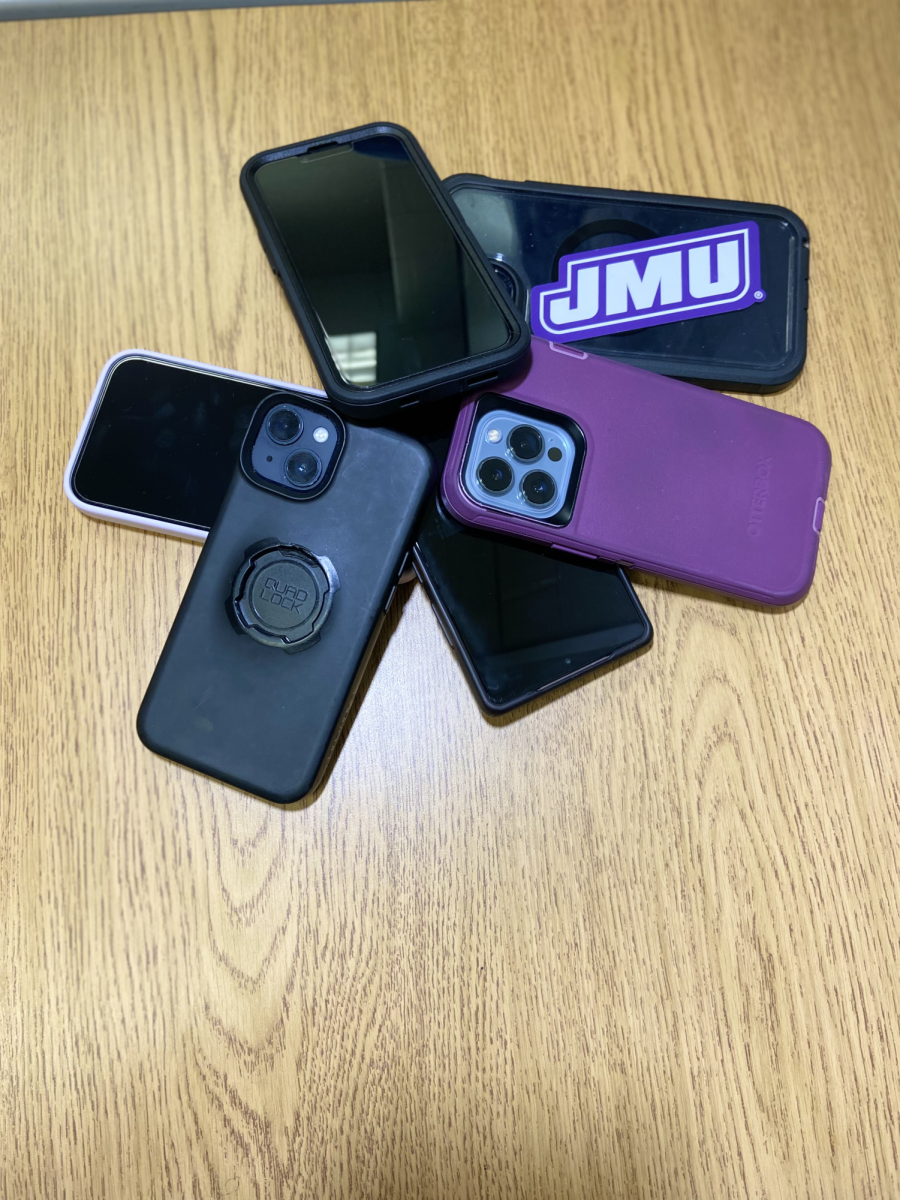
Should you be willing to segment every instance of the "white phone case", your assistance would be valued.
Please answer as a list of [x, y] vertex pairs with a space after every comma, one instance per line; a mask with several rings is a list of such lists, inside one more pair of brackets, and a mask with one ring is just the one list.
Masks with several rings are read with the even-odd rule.
[[104, 396], [111, 372], [119, 362], [129, 358], [138, 357], [200, 372], [285, 390], [320, 399], [327, 399], [324, 391], [262, 377], [185, 359], [139, 349], [118, 352], [108, 360], [100, 374], [65, 471], [64, 490], [67, 497], [74, 506], [87, 515], [106, 521], [201, 542], [206, 540], [207, 532], [188, 526], [87, 503], [77, 496], [72, 485], [72, 476], [84, 442], [92, 425], [96, 411]]

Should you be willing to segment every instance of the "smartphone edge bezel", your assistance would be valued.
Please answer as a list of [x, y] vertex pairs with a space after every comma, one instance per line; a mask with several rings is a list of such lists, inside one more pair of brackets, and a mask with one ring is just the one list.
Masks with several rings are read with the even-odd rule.
[[[375, 419], [399, 409], [409, 396], [428, 400], [467, 391], [467, 378], [497, 370], [499, 380], [509, 376], [527, 352], [531, 335], [524, 318], [507, 299], [493, 277], [486, 258], [414, 135], [406, 128], [393, 122], [376, 122], [256, 153], [244, 163], [240, 175], [240, 186], [266, 254], [277, 275], [331, 401], [340, 413], [350, 418]], [[262, 165], [321, 146], [355, 141], [387, 131], [403, 142], [435, 201], [501, 311], [511, 333], [510, 342], [500, 348], [367, 389], [351, 388], [341, 381], [323, 344], [324, 336], [319, 319], [256, 185], [255, 174]]]

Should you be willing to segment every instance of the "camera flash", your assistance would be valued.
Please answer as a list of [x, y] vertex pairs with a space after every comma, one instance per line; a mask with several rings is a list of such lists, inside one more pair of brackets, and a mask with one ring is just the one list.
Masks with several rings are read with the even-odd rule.
[[486, 436], [486, 440], [491, 443], [496, 443], [500, 441], [502, 435], [500, 429], [493, 428], [488, 430]]
[[318, 443], [324, 443], [329, 438], [328, 430], [324, 427], [319, 427], [314, 430], [313, 435], [314, 440]]

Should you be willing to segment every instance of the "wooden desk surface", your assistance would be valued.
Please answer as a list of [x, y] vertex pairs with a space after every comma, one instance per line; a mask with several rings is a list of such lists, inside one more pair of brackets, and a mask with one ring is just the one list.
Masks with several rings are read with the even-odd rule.
[[[4, 1198], [426, 1198], [895, 1197], [900, 1195], [900, 839], [898, 651], [900, 161], [899, 8], [888, 0], [634, 0], [435, 1], [30, 22], [0, 26], [0, 569], [6, 600], [0, 664], [4, 754], [0, 856], [0, 1189]], [[238, 168], [253, 151], [378, 118], [415, 130], [437, 169], [783, 203], [807, 220], [812, 238], [809, 364], [792, 388], [757, 401], [815, 421], [830, 439], [835, 460], [817, 578], [805, 604], [770, 614], [642, 578], [637, 585], [657, 631], [652, 651], [504, 720], [480, 717], [419, 588], [405, 589], [333, 775], [311, 808], [284, 812], [163, 762], [139, 746], [134, 715], [196, 559], [195, 546], [87, 520], [63, 499], [62, 472], [98, 372], [110, 353], [135, 345], [312, 385], [315, 373], [239, 194]]]

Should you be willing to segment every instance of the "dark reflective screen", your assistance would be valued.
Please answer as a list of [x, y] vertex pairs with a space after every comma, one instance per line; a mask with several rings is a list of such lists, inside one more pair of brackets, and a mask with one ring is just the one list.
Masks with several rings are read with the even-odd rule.
[[235, 467], [243, 438], [257, 405], [275, 389], [136, 358], [120, 363], [111, 374], [72, 480], [79, 497], [91, 503], [207, 530], [214, 523]]
[[510, 704], [646, 642], [648, 633], [642, 614], [615, 567], [605, 564], [581, 564], [555, 552], [530, 547], [499, 536], [462, 528], [432, 499], [416, 543], [433, 584], [447, 610], [490, 699], [497, 705]]
[[[532, 286], [558, 279], [559, 261], [563, 255], [670, 235], [678, 235], [746, 220], [748, 213], [728, 207], [728, 203], [710, 200], [707, 205], [679, 203], [677, 198], [630, 197], [623, 193], [603, 198], [576, 190], [571, 194], [535, 187], [507, 187], [500, 181], [460, 182], [449, 189], [465, 221], [488, 259], [503, 258], [494, 270], [521, 310], [525, 311]], [[690, 364], [742, 369], [776, 369], [792, 354], [802, 333], [792, 319], [792, 300], [799, 283], [795, 277], [801, 252], [796, 229], [776, 214], [756, 212], [751, 215], [759, 227], [760, 266], [767, 299], [748, 308], [572, 342], [573, 347], [641, 364], [643, 360], [664, 357], [676, 365], [665, 373], [691, 377]]]
[[392, 136], [377, 136], [342, 146], [330, 146], [267, 163], [256, 170], [254, 180], [322, 326], [337, 370], [346, 382], [361, 387], [388, 382], [503, 347], [512, 332], [486, 285], [474, 269], [400, 139]]

